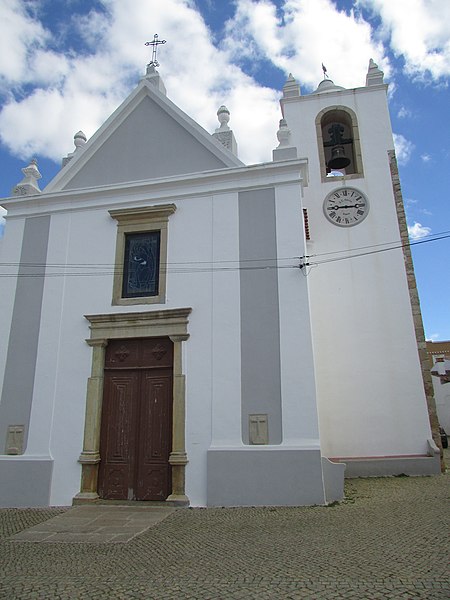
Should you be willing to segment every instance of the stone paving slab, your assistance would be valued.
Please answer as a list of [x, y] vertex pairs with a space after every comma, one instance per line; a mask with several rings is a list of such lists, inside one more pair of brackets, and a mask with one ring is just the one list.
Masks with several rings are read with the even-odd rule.
[[11, 540], [20, 542], [87, 543], [99, 543], [116, 542], [125, 543], [167, 517], [177, 509], [170, 507], [137, 507], [123, 506], [90, 505], [74, 507], [59, 515], [14, 535]]

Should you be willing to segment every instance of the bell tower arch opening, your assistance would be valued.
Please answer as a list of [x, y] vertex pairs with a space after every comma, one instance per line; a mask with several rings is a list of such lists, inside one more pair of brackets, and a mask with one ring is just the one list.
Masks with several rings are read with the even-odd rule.
[[352, 178], [363, 177], [363, 168], [358, 123], [356, 115], [350, 108], [342, 106], [333, 106], [322, 110], [316, 117], [316, 126], [322, 181], [333, 175], [344, 175]]

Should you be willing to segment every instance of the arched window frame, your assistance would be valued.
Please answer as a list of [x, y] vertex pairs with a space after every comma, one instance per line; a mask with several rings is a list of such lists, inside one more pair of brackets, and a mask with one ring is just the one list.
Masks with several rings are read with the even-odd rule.
[[341, 119], [338, 114], [332, 120], [338, 122], [344, 122], [350, 126], [353, 143], [354, 172], [343, 175], [346, 179], [356, 179], [364, 177], [363, 165], [360, 140], [359, 130], [357, 118], [355, 112], [349, 108], [341, 105], [334, 105], [326, 108], [319, 112], [316, 118], [316, 129], [322, 182], [339, 179], [339, 176], [335, 177], [327, 177], [327, 169], [325, 155], [323, 134], [322, 131], [324, 126], [323, 122], [331, 113], [343, 113]]

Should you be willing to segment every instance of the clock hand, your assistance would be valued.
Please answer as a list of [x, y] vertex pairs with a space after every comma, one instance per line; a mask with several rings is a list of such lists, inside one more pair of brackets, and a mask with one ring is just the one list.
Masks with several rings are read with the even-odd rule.
[[343, 205], [339, 206], [335, 205], [336, 206], [330, 207], [334, 210], [344, 209], [353, 208], [359, 208], [363, 205], [357, 203], [353, 205]]

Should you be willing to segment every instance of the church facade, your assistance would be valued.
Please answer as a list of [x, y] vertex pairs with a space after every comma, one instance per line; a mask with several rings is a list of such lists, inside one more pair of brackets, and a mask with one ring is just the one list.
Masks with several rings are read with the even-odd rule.
[[32, 161], [11, 197], [1, 201], [8, 213], [0, 260], [12, 270], [2, 289], [0, 335], [6, 342], [0, 349], [0, 505], [5, 506], [61, 505], [102, 500], [164, 501], [199, 506], [292, 505], [323, 504], [342, 499], [344, 477], [400, 474], [428, 475], [440, 472], [439, 451], [432, 437], [433, 403], [420, 315], [406, 233], [383, 75], [371, 60], [365, 86], [346, 90], [325, 79], [312, 94], [304, 95], [291, 75], [283, 88], [278, 144], [271, 162], [247, 166], [239, 161], [226, 107], [219, 109], [220, 128], [211, 136], [169, 100], [159, 74], [151, 65], [138, 86], [88, 142], [81, 131], [75, 137], [76, 148], [52, 182], [41, 193], [37, 166]]

